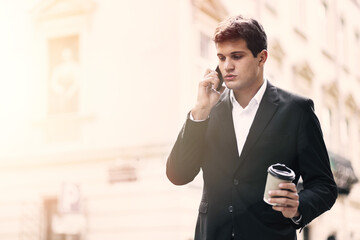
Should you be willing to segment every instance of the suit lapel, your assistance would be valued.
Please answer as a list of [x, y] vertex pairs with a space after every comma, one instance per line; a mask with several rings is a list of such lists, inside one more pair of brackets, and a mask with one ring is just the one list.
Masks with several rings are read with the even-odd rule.
[[219, 126], [221, 126], [221, 135], [225, 137], [224, 138], [226, 142], [227, 149], [227, 153], [229, 153], [234, 157], [238, 158], [239, 154], [238, 153], [236, 138], [234, 128], [232, 114], [232, 105], [230, 99], [230, 91], [227, 89], [222, 98], [219, 102], [217, 106], [215, 108], [218, 112], [213, 115], [217, 118], [216, 119], [215, 123]]
[[272, 118], [277, 109], [278, 105], [277, 103], [279, 99], [278, 96], [276, 87], [275, 87], [268, 82], [267, 88], [261, 101], [253, 122], [249, 131], [249, 133], [244, 145], [242, 153], [241, 153], [239, 161], [236, 164], [235, 170], [237, 170], [247, 157], [249, 153], [254, 145], [258, 140], [261, 134], [264, 130]]

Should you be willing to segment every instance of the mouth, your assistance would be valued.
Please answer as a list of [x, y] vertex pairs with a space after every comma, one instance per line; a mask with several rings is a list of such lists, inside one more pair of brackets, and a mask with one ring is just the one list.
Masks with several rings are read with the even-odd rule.
[[225, 75], [224, 79], [229, 80], [229, 81], [233, 80], [238, 76], [236, 75], [229, 74]]

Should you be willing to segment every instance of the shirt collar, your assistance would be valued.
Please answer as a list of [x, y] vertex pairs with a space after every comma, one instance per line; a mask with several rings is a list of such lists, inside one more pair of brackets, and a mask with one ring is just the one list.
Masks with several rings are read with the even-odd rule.
[[[249, 106], [253, 105], [254, 104], [259, 104], [261, 101], [265, 92], [267, 85], [267, 80], [268, 79], [264, 78], [264, 81], [262, 85], [255, 95], [254, 96], [250, 101], [248, 105]], [[238, 103], [235, 97], [233, 90], [231, 88], [230, 93], [231, 102], [234, 104], [235, 103], [239, 104]]]

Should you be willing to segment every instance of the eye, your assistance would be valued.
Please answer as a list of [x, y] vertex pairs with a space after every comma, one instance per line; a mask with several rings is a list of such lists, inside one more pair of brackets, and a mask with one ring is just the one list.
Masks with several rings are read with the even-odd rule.
[[220, 61], [225, 61], [226, 58], [223, 56], [218, 56], [218, 57]]
[[242, 55], [234, 55], [231, 57], [235, 60], [238, 60], [242, 58], [244, 56]]

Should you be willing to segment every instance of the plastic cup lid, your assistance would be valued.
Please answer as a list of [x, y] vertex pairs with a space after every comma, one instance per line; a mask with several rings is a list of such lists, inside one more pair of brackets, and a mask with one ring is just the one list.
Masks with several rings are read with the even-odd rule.
[[269, 173], [274, 176], [283, 180], [286, 180], [291, 181], [295, 179], [295, 174], [293, 170], [287, 167], [283, 164], [278, 163], [271, 165], [268, 169], [268, 173]]

